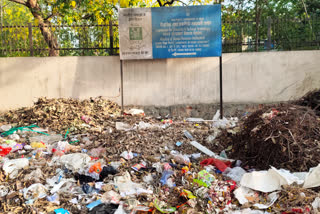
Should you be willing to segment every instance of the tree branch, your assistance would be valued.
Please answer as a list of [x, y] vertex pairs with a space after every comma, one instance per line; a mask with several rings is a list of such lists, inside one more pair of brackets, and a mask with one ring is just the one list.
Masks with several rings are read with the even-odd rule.
[[46, 21], [56, 15], [57, 14], [52, 13], [52, 14], [45, 18], [44, 21]]
[[175, 1], [176, 0], [170, 0], [166, 2], [162, 5], [164, 6], [168, 5], [172, 5]]
[[163, 6], [161, 0], [157, 0], [158, 3], [161, 8]]
[[22, 0], [9, 0], [9, 1], [20, 4], [26, 6], [26, 2]]

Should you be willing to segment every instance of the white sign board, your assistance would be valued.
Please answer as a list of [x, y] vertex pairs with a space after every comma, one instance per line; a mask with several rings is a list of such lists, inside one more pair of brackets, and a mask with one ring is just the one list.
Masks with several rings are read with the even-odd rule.
[[119, 15], [119, 25], [120, 45], [121, 49], [120, 54], [120, 59], [152, 59], [152, 25], [151, 8], [135, 8], [134, 10], [131, 8], [121, 8]]

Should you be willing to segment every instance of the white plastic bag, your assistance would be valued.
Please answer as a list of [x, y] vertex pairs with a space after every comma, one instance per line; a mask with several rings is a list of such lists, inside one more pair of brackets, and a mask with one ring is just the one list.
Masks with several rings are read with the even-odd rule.
[[4, 172], [5, 170], [6, 175], [9, 175], [9, 178], [12, 179], [16, 178], [16, 177], [18, 174], [18, 170], [22, 169], [27, 166], [29, 165], [29, 160], [25, 158], [21, 158], [19, 159], [8, 160], [4, 163], [3, 168]]
[[76, 172], [87, 167], [91, 159], [87, 154], [79, 153], [72, 153], [74, 154], [69, 154], [61, 156], [60, 160], [60, 164], [64, 165], [67, 169], [71, 170], [74, 172]]

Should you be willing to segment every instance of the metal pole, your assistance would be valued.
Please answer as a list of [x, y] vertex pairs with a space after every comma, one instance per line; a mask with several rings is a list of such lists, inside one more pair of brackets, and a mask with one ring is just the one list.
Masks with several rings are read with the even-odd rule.
[[33, 43], [32, 27], [32, 23], [28, 23], [29, 37], [30, 54], [30, 56], [34, 57], [32, 56], [34, 56]]
[[267, 46], [267, 50], [271, 50], [271, 24], [272, 20], [271, 22], [271, 17], [268, 17], [268, 22], [267, 20], [268, 24], [268, 30], [267, 35], [268, 39]]
[[124, 105], [123, 90], [123, 60], [120, 60], [120, 68], [121, 82], [121, 109], [123, 113], [124, 110]]
[[219, 58], [220, 70], [220, 119], [224, 118], [223, 117], [223, 88], [222, 73], [222, 54]]
[[[1, 35], [0, 40], [2, 41], [0, 41], [2, 45], [3, 49], [4, 47], [4, 41], [3, 43], [4, 39], [2, 35], [3, 35], [3, 0], [1, 0], [0, 14], [1, 20], [0, 19], [1, 23]], [[2, 54], [2, 49], [1, 52]]]

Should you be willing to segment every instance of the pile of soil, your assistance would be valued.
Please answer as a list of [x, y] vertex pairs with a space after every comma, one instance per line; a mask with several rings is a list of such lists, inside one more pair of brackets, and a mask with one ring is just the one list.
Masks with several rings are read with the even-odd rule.
[[233, 158], [243, 161], [244, 166], [262, 170], [271, 168], [270, 166], [287, 169], [293, 171], [307, 171], [312, 167], [317, 166], [320, 162], [320, 122], [314, 111], [307, 107], [300, 106], [289, 104], [281, 104], [272, 107], [267, 106], [253, 113], [242, 121], [240, 125], [240, 131], [232, 135], [226, 132], [220, 136], [219, 140], [225, 147], [232, 145], [232, 149], [229, 155]]
[[314, 110], [319, 117], [320, 115], [320, 90], [316, 90], [308, 93], [300, 99], [296, 101], [293, 102], [293, 104], [310, 107], [310, 108]]

